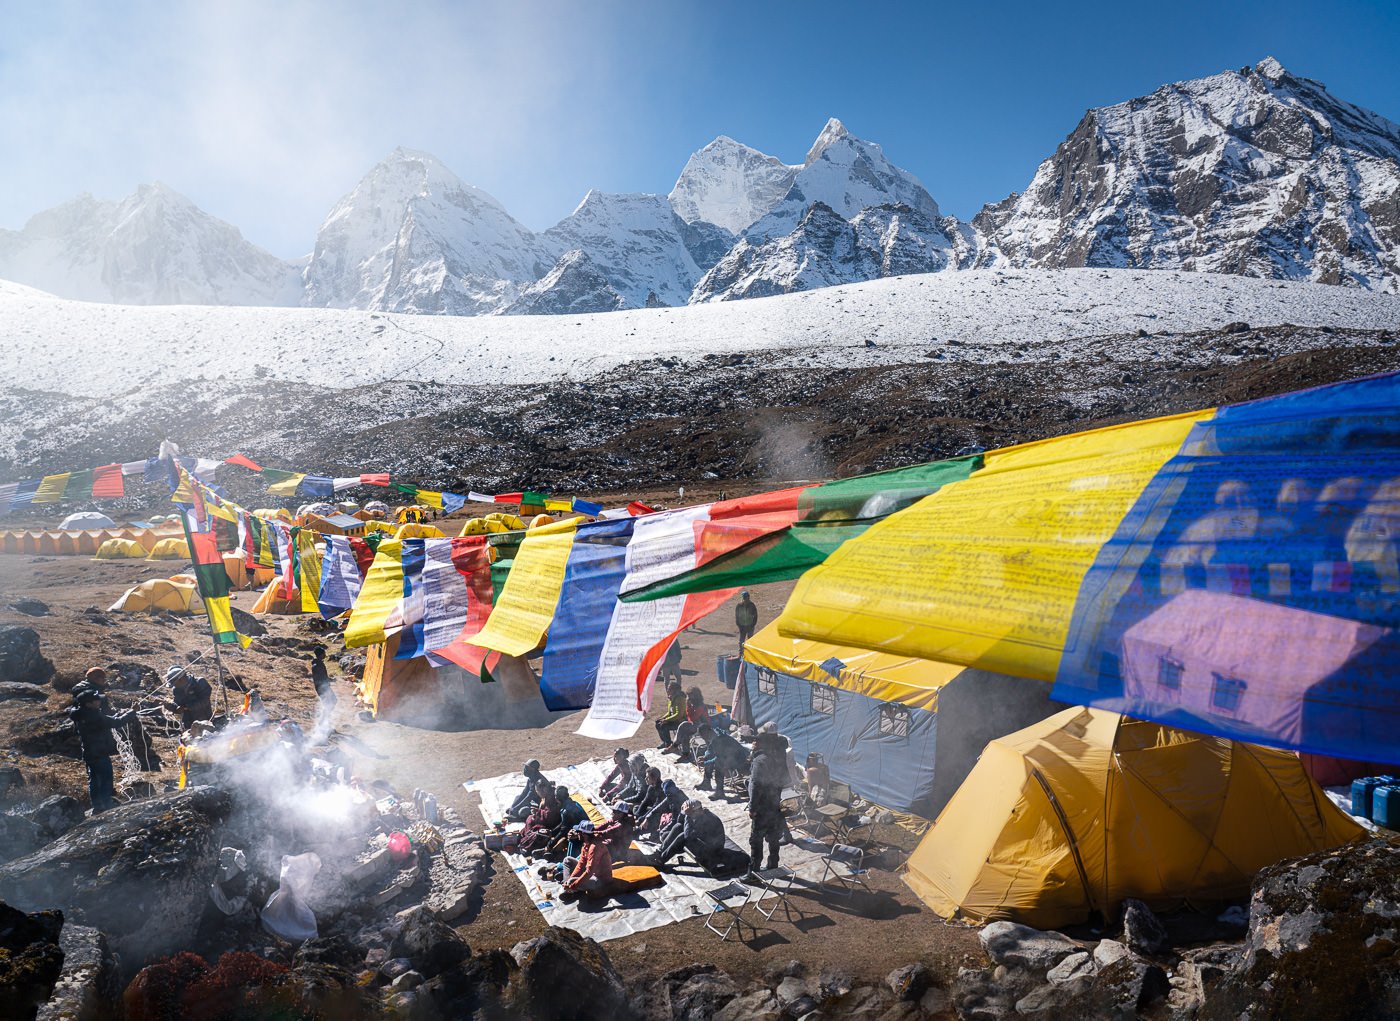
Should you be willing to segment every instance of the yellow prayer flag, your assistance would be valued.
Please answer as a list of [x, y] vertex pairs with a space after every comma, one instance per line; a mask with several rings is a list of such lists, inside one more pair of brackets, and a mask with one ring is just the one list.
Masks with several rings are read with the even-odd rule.
[[523, 656], [538, 646], [553, 619], [562, 586], [566, 565], [576, 531], [577, 519], [570, 519], [531, 530], [522, 542], [500, 595], [485, 626], [479, 634], [469, 640], [472, 644], [511, 656]]
[[71, 474], [67, 472], [43, 477], [39, 486], [31, 502], [35, 504], [43, 504], [59, 502], [62, 498]]
[[380, 543], [351, 613], [345, 632], [345, 645], [352, 648], [372, 645], [386, 641], [385, 626], [392, 614], [399, 609], [403, 595], [402, 541], [397, 540], [385, 540]]

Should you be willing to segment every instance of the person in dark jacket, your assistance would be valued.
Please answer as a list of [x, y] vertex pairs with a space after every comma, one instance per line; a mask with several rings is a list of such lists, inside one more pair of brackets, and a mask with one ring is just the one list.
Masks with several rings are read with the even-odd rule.
[[[678, 828], [683, 821], [683, 809], [688, 797], [672, 780], [666, 779], [662, 784], [660, 801], [638, 818], [638, 832], [654, 833], [663, 844], [670, 835], [673, 827]], [[668, 816], [664, 825], [663, 818]]]
[[314, 651], [310, 671], [311, 681], [318, 697], [326, 708], [333, 709], [338, 700], [331, 683], [325, 660], [325, 649], [321, 646], [317, 646]]
[[725, 845], [725, 834], [722, 821], [714, 813], [703, 807], [698, 800], [690, 799], [685, 803], [683, 811], [683, 825], [673, 830], [657, 857], [657, 868], [667, 869], [670, 859], [684, 851], [690, 853], [703, 866], [714, 868]]
[[639, 752], [631, 755], [628, 762], [631, 778], [627, 783], [612, 795], [613, 800], [631, 803], [637, 800], [644, 792], [647, 782], [646, 777], [648, 764], [643, 754]]
[[525, 787], [505, 813], [506, 820], [523, 822], [540, 801], [536, 785], [543, 777], [539, 760], [531, 759], [526, 762], [523, 767]]
[[764, 843], [768, 844], [769, 854], [764, 870], [779, 867], [779, 848], [783, 832], [783, 818], [781, 812], [781, 794], [786, 767], [785, 754], [771, 739], [775, 735], [759, 734], [756, 742], [750, 770], [748, 813], [751, 820], [750, 855], [752, 872], [760, 871], [761, 855]]
[[703, 759], [704, 775], [698, 790], [712, 790], [712, 781], [715, 794], [710, 799], [715, 800], [723, 795], [725, 776], [732, 772], [744, 770], [749, 758], [748, 749], [731, 735], [723, 732], [715, 732], [709, 725], [699, 727], [698, 735], [706, 744], [706, 751]]
[[112, 731], [125, 727], [134, 716], [134, 710], [113, 714], [108, 712], [98, 688], [81, 682], [73, 691], [73, 705], [68, 712], [80, 738], [83, 758], [88, 774], [90, 800], [93, 815], [100, 813], [114, 806], [114, 777], [111, 757], [119, 751]]
[[742, 657], [745, 644], [752, 637], [756, 630], [758, 615], [757, 607], [752, 600], [749, 592], [745, 589], [741, 594], [740, 602], [736, 606], [735, 617], [739, 640], [739, 652]]
[[686, 702], [681, 683], [677, 678], [666, 681], [667, 706], [665, 714], [654, 722], [661, 742], [658, 747], [663, 751], [672, 747], [676, 730], [685, 719]]
[[576, 843], [572, 841], [572, 834], [578, 826], [589, 821], [588, 813], [581, 803], [572, 797], [567, 787], [558, 784], [555, 789], [556, 796], [561, 806], [560, 819], [555, 831], [549, 850], [551, 854], [562, 853], [569, 857], [577, 858], [580, 854], [581, 842]]
[[212, 688], [204, 678], [191, 676], [183, 667], [174, 666], [167, 673], [167, 680], [171, 684], [173, 705], [180, 714], [182, 729], [189, 729], [196, 721], [212, 719]]
[[641, 829], [641, 822], [652, 809], [664, 801], [664, 793], [660, 770], [655, 767], [646, 767], [643, 772], [643, 785], [639, 794], [635, 797], [627, 800], [633, 811], [634, 816], [638, 821], [638, 828]]
[[663, 659], [662, 674], [669, 682], [673, 680], [678, 684], [680, 684], [682, 651], [679, 638], [671, 643]]

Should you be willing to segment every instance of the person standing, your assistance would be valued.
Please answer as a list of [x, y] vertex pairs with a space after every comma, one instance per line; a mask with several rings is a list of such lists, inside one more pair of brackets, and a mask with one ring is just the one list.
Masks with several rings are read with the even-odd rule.
[[741, 657], [746, 643], [755, 634], [758, 617], [757, 607], [752, 600], [749, 592], [744, 590], [735, 611], [735, 617], [739, 641], [739, 650]]
[[338, 700], [331, 683], [325, 660], [325, 650], [323, 646], [317, 646], [314, 651], [310, 671], [310, 677], [318, 698], [326, 710], [333, 710]]
[[134, 716], [134, 709], [112, 715], [105, 707], [101, 693], [96, 686], [82, 682], [73, 691], [73, 705], [69, 710], [69, 715], [75, 726], [80, 740], [83, 758], [87, 771], [92, 814], [96, 815], [112, 807], [115, 803], [114, 777], [111, 757], [119, 751], [112, 731], [125, 727]]
[[[779, 867], [779, 847], [782, 835], [781, 794], [785, 762], [780, 751], [771, 740], [772, 735], [762, 734], [757, 738], [750, 769], [748, 814], [751, 820], [750, 851], [750, 877], [761, 871]], [[767, 863], [760, 868], [763, 846], [766, 842], [769, 850]]]

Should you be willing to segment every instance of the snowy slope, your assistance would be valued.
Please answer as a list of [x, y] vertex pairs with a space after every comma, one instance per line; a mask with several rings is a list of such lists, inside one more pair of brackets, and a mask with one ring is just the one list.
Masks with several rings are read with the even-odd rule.
[[610, 194], [594, 190], [589, 192], [572, 214], [543, 234], [544, 241], [563, 250], [581, 249], [631, 308], [645, 307], [650, 296], [668, 306], [685, 304], [703, 271], [686, 245], [687, 224], [675, 213], [665, 196], [641, 194]]
[[[347, 387], [400, 379], [483, 384], [521, 383], [583, 377], [642, 358], [696, 359], [715, 353], [778, 351], [778, 364], [855, 366], [920, 360], [936, 350], [950, 361], [993, 362], [1016, 357], [1018, 350], [1085, 358], [1101, 351], [1105, 334], [1163, 334], [1219, 327], [1229, 322], [1400, 330], [1400, 296], [1355, 289], [1176, 271], [1030, 270], [974, 271], [902, 277], [750, 301], [560, 317], [432, 317], [321, 309], [263, 309], [117, 306], [64, 301], [12, 284], [0, 284], [0, 331], [7, 339], [9, 378], [29, 388], [100, 397], [188, 379], [230, 380], [278, 379]], [[1167, 340], [1148, 336], [1122, 341], [1136, 358], [1162, 358]]]
[[783, 199], [801, 168], [787, 165], [773, 157], [721, 135], [689, 158], [669, 196], [672, 207], [687, 222], [702, 221], [718, 225], [735, 234], [741, 233]]
[[887, 205], [866, 209], [848, 221], [822, 203], [812, 205], [793, 233], [755, 245], [743, 239], [697, 284], [690, 302], [725, 301], [773, 295], [907, 274], [930, 273], [967, 267], [976, 256], [976, 245], [969, 229], [952, 218], [934, 221], [905, 205]]
[[320, 228], [305, 279], [306, 306], [473, 315], [497, 310], [549, 270], [558, 253], [515, 220], [490, 194], [460, 181], [445, 165], [429, 154], [397, 148], [336, 205]]
[[1025, 192], [983, 210], [973, 223], [988, 239], [983, 265], [1179, 268], [1400, 290], [1400, 126], [1332, 96], [1320, 83], [1292, 75], [1271, 57], [1253, 67], [1166, 86], [1146, 97], [1088, 112], [1073, 133], [1039, 169]]
[[143, 185], [121, 202], [101, 201], [87, 195], [33, 216], [21, 231], [0, 230], [0, 277], [80, 300], [141, 304], [294, 305], [300, 298], [299, 269], [246, 241], [236, 228], [200, 210], [188, 199], [163, 184]]
[[853, 136], [838, 119], [832, 118], [827, 123], [809, 151], [804, 164], [781, 201], [743, 233], [747, 240], [755, 244], [790, 233], [814, 203], [821, 202], [848, 219], [864, 209], [885, 204], [904, 204], [934, 221], [941, 217], [937, 204], [914, 175], [893, 165], [884, 155], [880, 146]]

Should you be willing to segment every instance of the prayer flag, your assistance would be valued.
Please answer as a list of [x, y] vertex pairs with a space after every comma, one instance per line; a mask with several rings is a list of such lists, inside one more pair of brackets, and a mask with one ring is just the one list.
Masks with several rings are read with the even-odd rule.
[[225, 463], [235, 465], [249, 469], [255, 472], [261, 472], [263, 468], [244, 455], [240, 454], [236, 454], [225, 459]]
[[125, 496], [124, 489], [123, 466], [119, 464], [110, 464], [95, 469], [93, 474], [92, 495], [93, 499], [119, 499]]

